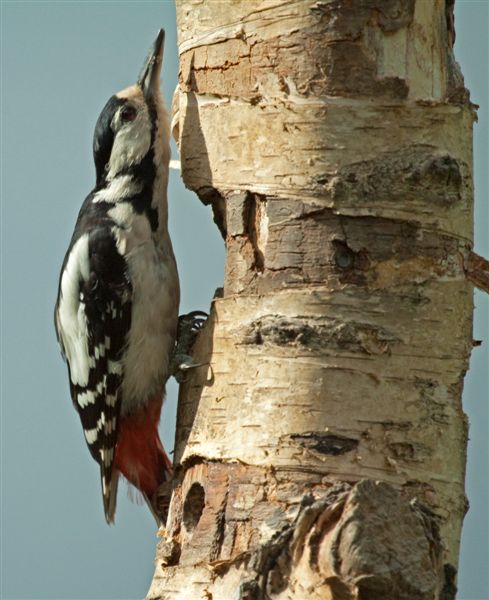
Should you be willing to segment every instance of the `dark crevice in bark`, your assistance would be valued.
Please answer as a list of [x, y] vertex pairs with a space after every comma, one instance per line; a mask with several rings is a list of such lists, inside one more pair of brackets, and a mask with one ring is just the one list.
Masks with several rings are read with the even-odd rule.
[[298, 434], [292, 434], [287, 437], [294, 442], [305, 448], [312, 450], [321, 454], [326, 454], [336, 456], [350, 452], [356, 449], [359, 444], [358, 440], [330, 433], [320, 432], [305, 432]]
[[440, 594], [440, 600], [455, 600], [457, 592], [456, 580], [457, 574], [457, 570], [452, 564], [446, 563], [443, 568], [444, 572], [444, 582], [442, 590]]
[[264, 268], [264, 255], [259, 245], [260, 229], [261, 225], [262, 213], [265, 209], [263, 205], [265, 201], [259, 194], [253, 194], [247, 193], [245, 205], [245, 211], [243, 220], [245, 233], [250, 241], [253, 253], [253, 261], [250, 267], [252, 271], [263, 272]]

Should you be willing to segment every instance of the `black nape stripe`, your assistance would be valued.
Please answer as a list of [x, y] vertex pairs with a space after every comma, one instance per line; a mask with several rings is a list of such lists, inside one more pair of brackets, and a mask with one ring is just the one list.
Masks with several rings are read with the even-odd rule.
[[158, 227], [158, 211], [151, 206], [153, 194], [153, 189], [156, 172], [156, 168], [154, 162], [154, 150], [151, 148], [141, 162], [130, 166], [121, 171], [120, 175], [130, 175], [136, 181], [144, 182], [144, 186], [141, 192], [126, 199], [125, 202], [129, 202], [138, 214], [146, 214], [151, 226], [152, 231], [156, 231]]

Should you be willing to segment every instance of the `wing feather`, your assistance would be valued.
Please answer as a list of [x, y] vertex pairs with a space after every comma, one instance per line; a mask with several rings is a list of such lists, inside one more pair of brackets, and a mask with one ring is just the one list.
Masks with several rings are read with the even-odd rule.
[[[123, 375], [122, 359], [131, 322], [132, 288], [124, 258], [118, 251], [116, 241], [110, 227], [103, 225], [90, 230], [85, 253], [79, 252], [66, 261], [70, 269], [65, 269], [61, 283], [56, 318], [58, 333], [69, 366], [71, 395], [81, 420], [87, 444], [92, 456], [100, 466], [102, 490], [106, 520], [112, 522], [115, 510], [118, 474], [113, 470], [121, 404], [121, 387]], [[71, 310], [71, 319], [67, 318], [67, 309]], [[72, 318], [76, 311], [76, 319]]]

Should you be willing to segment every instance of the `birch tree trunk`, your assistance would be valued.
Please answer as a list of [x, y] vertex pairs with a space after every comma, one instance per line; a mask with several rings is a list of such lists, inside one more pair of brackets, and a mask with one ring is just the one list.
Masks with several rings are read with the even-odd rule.
[[148, 597], [153, 600], [312, 599], [412, 600], [455, 599], [460, 532], [466, 505], [464, 489], [467, 425], [461, 404], [462, 386], [472, 344], [472, 289], [463, 269], [472, 241], [472, 126], [475, 114], [453, 55], [453, 0], [227, 0], [176, 0], [181, 64], [175, 116], [185, 184], [212, 206], [215, 220], [225, 239], [227, 255], [223, 292], [214, 299], [209, 320], [194, 349], [194, 360], [210, 365], [193, 370], [180, 391], [175, 456], [176, 474], [166, 529], [161, 531], [154, 578]]

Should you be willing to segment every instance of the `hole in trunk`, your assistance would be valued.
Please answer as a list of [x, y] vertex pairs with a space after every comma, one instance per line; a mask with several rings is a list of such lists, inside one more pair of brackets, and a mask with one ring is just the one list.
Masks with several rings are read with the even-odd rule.
[[201, 484], [197, 483], [193, 483], [186, 496], [183, 509], [183, 519], [184, 525], [187, 531], [191, 531], [195, 528], [199, 521], [203, 512], [205, 504], [205, 491]]

